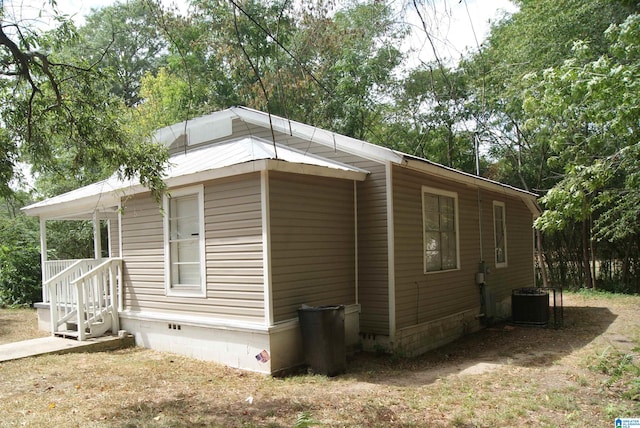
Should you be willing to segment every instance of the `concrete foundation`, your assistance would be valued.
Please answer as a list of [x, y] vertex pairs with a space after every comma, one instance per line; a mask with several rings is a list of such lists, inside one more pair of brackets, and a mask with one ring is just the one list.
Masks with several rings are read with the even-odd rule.
[[[233, 367], [268, 374], [277, 374], [289, 371], [304, 364], [304, 355], [302, 347], [302, 340], [298, 320], [292, 319], [270, 327], [253, 324], [233, 324], [193, 317], [180, 316], [173, 314], [125, 312], [120, 314], [120, 327], [133, 334], [138, 346], [185, 355], [199, 359], [218, 362]], [[350, 305], [345, 308], [345, 338], [348, 352], [354, 352], [359, 346], [359, 305]]]
[[38, 321], [38, 329], [42, 331], [51, 331], [50, 307], [48, 303], [37, 302], [39, 303], [34, 303], [34, 308], [36, 309]]
[[462, 312], [433, 321], [424, 323], [399, 330], [396, 334], [394, 346], [394, 351], [402, 353], [405, 356], [416, 356], [441, 346], [454, 340], [466, 334], [479, 330], [482, 326], [477, 314], [479, 313], [479, 309], [475, 309]]

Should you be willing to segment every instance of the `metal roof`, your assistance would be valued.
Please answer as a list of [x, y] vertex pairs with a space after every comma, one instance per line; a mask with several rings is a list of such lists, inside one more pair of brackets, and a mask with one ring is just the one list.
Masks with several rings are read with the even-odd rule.
[[[165, 181], [169, 187], [265, 169], [276, 170], [357, 180], [363, 180], [369, 172], [343, 163], [334, 161], [254, 137], [245, 137], [190, 150], [185, 153], [174, 154], [169, 160], [170, 164], [166, 171]], [[29, 215], [40, 215], [49, 218], [79, 218], [96, 210], [111, 210], [118, 206], [120, 197], [147, 191], [137, 180], [121, 180], [116, 175], [110, 178], [30, 205], [22, 209]], [[267, 163], [259, 161], [271, 161]]]
[[425, 159], [381, 146], [287, 119], [245, 107], [234, 107], [223, 112], [218, 118], [226, 117], [231, 113], [241, 120], [257, 125], [265, 127], [273, 126], [274, 130], [308, 140], [381, 163], [390, 163], [419, 170], [444, 177], [455, 181], [506, 194], [522, 199], [535, 217], [542, 212], [537, 203], [537, 194], [502, 183], [454, 169]]
[[[446, 167], [428, 160], [285, 118], [244, 107], [235, 107], [168, 126], [157, 131], [153, 140], [168, 147], [173, 143], [181, 140], [190, 147], [186, 153], [171, 156], [172, 165], [167, 171], [166, 181], [168, 186], [175, 186], [263, 169], [276, 169], [315, 175], [324, 175], [363, 181], [368, 172], [349, 165], [295, 150], [287, 146], [273, 143], [254, 137], [230, 140], [215, 144], [210, 142], [232, 136], [232, 121], [236, 119], [246, 123], [273, 130], [281, 134], [293, 136], [382, 164], [393, 164], [444, 177], [451, 180], [521, 198], [534, 215], [539, 215], [540, 209], [537, 204], [536, 194], [501, 183]], [[73, 201], [74, 210], [69, 212], [91, 211], [117, 205], [121, 195], [147, 191], [136, 182], [123, 182], [115, 177], [108, 179], [26, 207], [24, 211], [29, 215], [53, 214], [57, 207]], [[269, 161], [258, 166], [257, 161]]]
[[312, 165], [346, 171], [361, 172], [367, 175], [368, 171], [308, 153], [303, 152], [280, 144], [275, 144], [256, 137], [247, 137], [237, 140], [232, 140], [200, 148], [192, 149], [184, 153], [173, 155], [170, 160], [171, 166], [166, 170], [169, 178], [220, 168], [263, 159], [272, 159], [294, 163]]

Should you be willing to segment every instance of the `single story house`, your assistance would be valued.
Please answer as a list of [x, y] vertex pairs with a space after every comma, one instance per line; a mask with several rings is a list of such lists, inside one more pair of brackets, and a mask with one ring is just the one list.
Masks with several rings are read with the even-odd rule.
[[[509, 318], [511, 289], [534, 286], [534, 244], [532, 222], [539, 213], [535, 194], [446, 167], [421, 158], [244, 107], [236, 107], [163, 128], [156, 133], [157, 142], [168, 146], [171, 156], [167, 177], [168, 192], [160, 207], [140, 183], [108, 179], [25, 207], [26, 214], [40, 217], [43, 249], [43, 303], [38, 304], [42, 327], [61, 335], [74, 335], [81, 339], [123, 329], [134, 335], [138, 345], [216, 361], [238, 368], [273, 374], [301, 365], [304, 359], [297, 311], [301, 306], [344, 305], [346, 341], [350, 349], [381, 350], [415, 356], [478, 329], [492, 320]], [[95, 228], [95, 258], [86, 260], [46, 260], [46, 221], [67, 219], [93, 219]], [[100, 241], [99, 224], [108, 226], [108, 244]]]

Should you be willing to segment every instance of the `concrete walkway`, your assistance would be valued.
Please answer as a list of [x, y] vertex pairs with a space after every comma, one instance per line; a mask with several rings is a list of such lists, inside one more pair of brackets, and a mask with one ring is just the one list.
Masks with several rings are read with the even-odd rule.
[[123, 337], [113, 336], [107, 336], [81, 341], [52, 336], [39, 338], [18, 342], [4, 344], [0, 345], [0, 362], [47, 354], [57, 354], [108, 351], [135, 346], [134, 336], [127, 335]]

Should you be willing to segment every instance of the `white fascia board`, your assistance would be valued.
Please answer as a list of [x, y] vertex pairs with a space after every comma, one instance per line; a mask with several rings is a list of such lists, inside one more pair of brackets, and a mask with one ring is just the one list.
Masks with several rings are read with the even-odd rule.
[[27, 207], [22, 209], [25, 214], [29, 216], [36, 216], [47, 220], [82, 219], [90, 220], [94, 211], [113, 211], [113, 208], [118, 206], [121, 195], [116, 195], [114, 191], [110, 193], [91, 195], [76, 200], [63, 202], [49, 205], [43, 205], [31, 208]]
[[170, 188], [239, 175], [262, 171], [266, 170], [317, 176], [323, 177], [344, 179], [360, 181], [364, 181], [368, 175], [366, 172], [342, 170], [306, 164], [293, 163], [270, 159], [262, 159], [215, 169], [180, 176], [172, 178], [166, 180], [166, 184]]
[[268, 114], [245, 107], [235, 107], [230, 109], [236, 114], [239, 119], [255, 125], [261, 126], [268, 129], [272, 126], [276, 131], [310, 141], [363, 158], [382, 163], [392, 162], [400, 164], [403, 158], [392, 150], [387, 148], [312, 126], [277, 116], [271, 114], [271, 122]]
[[273, 159], [268, 159], [261, 161], [267, 163], [266, 168], [272, 171], [276, 171], [323, 177], [360, 181], [364, 181], [370, 173], [362, 170], [346, 170], [323, 167], [314, 165], [281, 161]]
[[532, 214], [533, 218], [536, 219], [542, 214], [542, 210], [538, 203], [537, 202], [537, 198], [530, 198], [522, 197], [523, 202], [526, 204]]
[[441, 177], [445, 178], [474, 187], [478, 187], [484, 189], [504, 194], [521, 199], [529, 209], [534, 217], [540, 216], [541, 211], [537, 203], [537, 195], [533, 193], [491, 180], [432, 163], [428, 161], [424, 160], [405, 158], [402, 166]]

